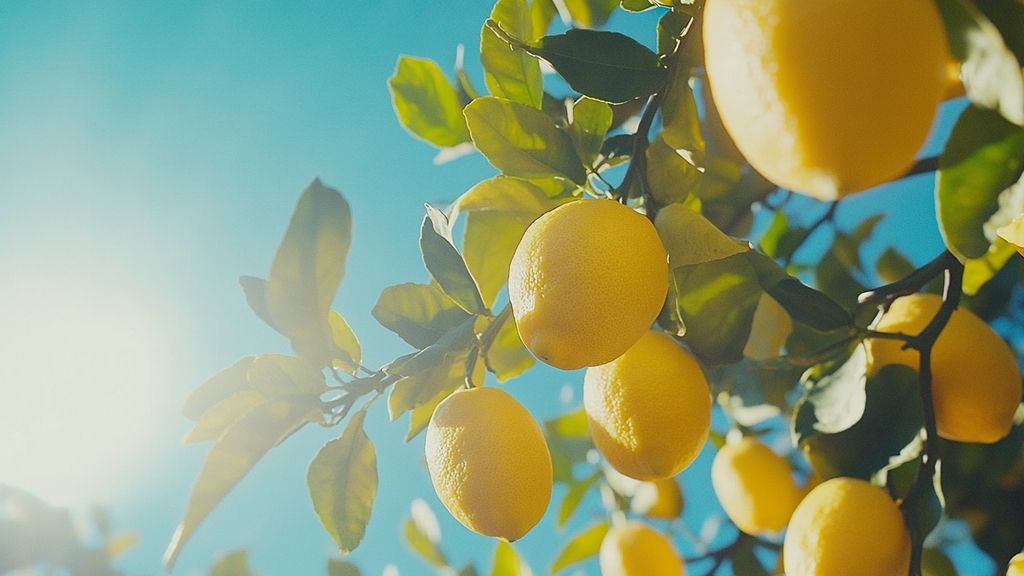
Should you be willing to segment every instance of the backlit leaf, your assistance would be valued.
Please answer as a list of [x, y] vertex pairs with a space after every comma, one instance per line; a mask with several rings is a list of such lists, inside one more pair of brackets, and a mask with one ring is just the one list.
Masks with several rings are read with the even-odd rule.
[[420, 245], [424, 263], [433, 278], [447, 295], [467, 312], [477, 314], [486, 313], [487, 309], [481, 297], [479, 289], [462, 256], [457, 250], [451, 237], [451, 228], [447, 218], [442, 212], [426, 204], [426, 215], [421, 226]]
[[[543, 93], [543, 84], [539, 61], [535, 57], [521, 49], [510, 45], [495, 34], [488, 26], [484, 26], [481, 32], [481, 60], [484, 70], [486, 83], [491, 94], [540, 109]], [[532, 39], [534, 35], [532, 17], [526, 0], [498, 0], [491, 13], [491, 18], [516, 38]]]
[[575, 564], [596, 556], [600, 549], [601, 544], [610, 527], [608, 523], [604, 522], [594, 525], [574, 536], [560, 551], [551, 568], [551, 573], [557, 573]]
[[360, 576], [360, 572], [356, 565], [343, 560], [333, 559], [328, 560], [327, 572], [328, 576]]
[[371, 314], [386, 328], [394, 332], [411, 345], [419, 349], [423, 349], [432, 344], [445, 334], [465, 321], [470, 316], [434, 284], [420, 284], [406, 283], [384, 288]]
[[533, 576], [533, 572], [523, 558], [522, 559], [511, 544], [503, 540], [499, 540], [495, 551], [494, 562], [491, 572], [491, 576]]
[[597, 472], [584, 479], [570, 483], [567, 491], [559, 507], [559, 512], [557, 522], [559, 528], [563, 527], [573, 515], [588, 492], [597, 482], [601, 476], [599, 472]]
[[611, 107], [606, 103], [585, 97], [581, 97], [572, 105], [569, 132], [575, 144], [579, 157], [585, 161], [588, 165], [592, 165], [600, 152], [606, 134], [612, 125], [613, 115]]
[[234, 394], [249, 388], [248, 377], [248, 369], [257, 356], [248, 356], [216, 374], [193, 391], [184, 404], [183, 413], [189, 419], [196, 420], [207, 410]]
[[245, 390], [236, 393], [203, 412], [193, 428], [185, 438], [186, 443], [204, 442], [218, 439], [222, 433], [252, 409], [266, 401], [265, 397], [260, 393], [254, 390]]
[[511, 315], [497, 318], [488, 329], [497, 331], [484, 353], [487, 368], [494, 373], [499, 381], [504, 382], [518, 375], [533, 366], [535, 360], [523, 343], [520, 336], [515, 322]]
[[355, 374], [359, 367], [362, 357], [361, 345], [353, 330], [341, 314], [331, 309], [328, 316], [328, 321], [335, 350], [333, 367], [344, 371], [350, 374]]
[[400, 56], [394, 75], [388, 81], [395, 110], [399, 120], [408, 131], [431, 144], [443, 148], [452, 147], [469, 140], [469, 136], [458, 95], [455, 89], [436, 62], [428, 59]]
[[211, 570], [210, 576], [249, 576], [251, 573], [248, 566], [248, 557], [246, 551], [240, 550], [225, 555], [216, 561]]

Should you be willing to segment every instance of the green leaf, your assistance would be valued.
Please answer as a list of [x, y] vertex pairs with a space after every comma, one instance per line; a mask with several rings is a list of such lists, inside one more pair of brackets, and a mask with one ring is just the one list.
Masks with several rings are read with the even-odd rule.
[[649, 0], [621, 0], [620, 5], [624, 10], [631, 12], [643, 12], [656, 6]]
[[341, 314], [334, 310], [330, 310], [328, 314], [328, 323], [335, 350], [335, 358], [333, 362], [333, 367], [344, 371], [350, 374], [354, 374], [358, 371], [362, 358], [362, 351], [360, 342], [350, 326]]
[[670, 148], [687, 151], [692, 165], [699, 167], [704, 167], [705, 144], [701, 130], [699, 114], [693, 90], [689, 83], [689, 76], [678, 68], [670, 77], [661, 109], [663, 125], [661, 137]]
[[928, 535], [935, 529], [941, 519], [945, 504], [941, 482], [941, 460], [936, 465], [931, 480], [919, 490], [911, 490], [901, 505], [906, 520], [911, 533], [913, 546], [920, 546]]
[[496, 97], [484, 97], [474, 101], [465, 108], [465, 115], [474, 144], [494, 166], [507, 175], [528, 178], [565, 177], [577, 183], [583, 183], [586, 179], [586, 173], [568, 134], [557, 127], [550, 116], [534, 108]]
[[581, 97], [572, 104], [569, 133], [572, 138], [579, 156], [587, 165], [592, 165], [600, 152], [607, 132], [611, 127], [613, 119], [613, 113], [611, 107], [606, 103], [585, 97]]
[[589, 490], [594, 486], [601, 476], [600, 472], [597, 472], [582, 480], [571, 482], [567, 491], [559, 507], [559, 512], [557, 522], [557, 526], [562, 529], [578, 508], [583, 499]]
[[275, 354], [258, 355], [249, 367], [247, 376], [250, 386], [268, 399], [277, 399], [295, 395], [304, 396], [318, 396], [327, 390], [323, 374], [318, 368], [301, 358]]
[[493, 568], [492, 567], [491, 576], [533, 576], [533, 572], [527, 563], [519, 555], [511, 544], [503, 540], [499, 540], [495, 552]]
[[555, 482], [573, 483], [572, 467], [577, 463], [586, 461], [586, 453], [594, 447], [590, 435], [588, 419], [585, 412], [581, 408], [544, 422], [544, 430], [551, 454]]
[[433, 278], [445, 293], [463, 309], [472, 314], [483, 314], [487, 312], [478, 287], [463, 258], [456, 248], [452, 239], [450, 224], [444, 213], [426, 204], [426, 214], [421, 228], [420, 245], [424, 263]]
[[601, 522], [590, 527], [576, 535], [564, 546], [557, 556], [551, 568], [552, 574], [557, 573], [575, 564], [596, 556], [600, 550], [601, 544], [610, 527], [609, 523]]
[[345, 263], [352, 237], [350, 208], [338, 191], [325, 186], [317, 179], [308, 186], [300, 198], [272, 264], [265, 291], [267, 309], [275, 327], [290, 339], [294, 350], [319, 365], [326, 365], [340, 354], [332, 341], [329, 320], [330, 307], [344, 272]]
[[187, 443], [192, 443], [216, 440], [231, 426], [247, 413], [257, 406], [265, 402], [266, 398], [260, 393], [254, 390], [243, 390], [230, 396], [203, 412], [193, 428], [183, 440]]
[[915, 269], [915, 266], [903, 255], [893, 247], [890, 247], [885, 250], [876, 263], [876, 270], [878, 275], [882, 282], [889, 283], [894, 282], [907, 276]]
[[448, 561], [445, 555], [438, 545], [439, 537], [436, 517], [424, 501], [419, 499], [413, 501], [412, 510], [412, 516], [403, 522], [403, 533], [407, 543], [415, 553], [433, 567], [442, 568], [448, 566]]
[[803, 368], [779, 359], [759, 360], [746, 358], [734, 364], [710, 368], [707, 379], [713, 385], [712, 394], [736, 422], [743, 426], [752, 427], [767, 419], [778, 415], [789, 408], [787, 397], [798, 384]]
[[947, 555], [941, 549], [935, 548], [924, 548], [922, 555], [922, 576], [958, 576], [958, 573], [954, 565]]
[[553, 1], [554, 0], [532, 0], [530, 3], [530, 12], [531, 16], [533, 35], [525, 40], [531, 41], [546, 34], [555, 16], [558, 15], [558, 10]]
[[246, 551], [241, 550], [226, 554], [217, 560], [210, 571], [210, 576], [248, 576], [251, 574], [248, 567], [248, 559]]
[[771, 296], [789, 313], [793, 320], [822, 332], [827, 332], [848, 327], [853, 323], [847, 311], [841, 306], [825, 294], [806, 285], [788, 274], [777, 264], [769, 258], [753, 250], [746, 253], [750, 263], [757, 273], [761, 286]]
[[771, 576], [772, 573], [765, 569], [755, 554], [756, 541], [752, 539], [742, 539], [737, 547], [733, 550], [730, 558], [734, 574], [741, 574], [745, 576]]
[[703, 175], [698, 168], [665, 142], [659, 134], [646, 149], [645, 160], [645, 166], [651, 194], [659, 207], [685, 201], [693, 194], [699, 191]]
[[[657, 26], [657, 46], [659, 54], [671, 54], [676, 49], [677, 41], [690, 27], [693, 21], [693, 17], [681, 10], [673, 10], [665, 13], [659, 20]], [[695, 38], [696, 42], [692, 42], [691, 45], [701, 45], [699, 38]]]
[[937, 4], [946, 25], [951, 53], [957, 60], [962, 62], [961, 77], [967, 94], [971, 101], [982, 107], [998, 111], [1005, 119], [1019, 126], [1024, 125], [1024, 79], [1021, 72], [1021, 64], [1005, 43], [999, 31], [988, 18], [971, 3], [960, 0], [939, 0]]
[[343, 560], [333, 559], [328, 560], [327, 572], [328, 576], [360, 576], [360, 572], [356, 565]]
[[1024, 130], [1011, 124], [994, 112], [970, 106], [963, 113], [954, 128], [939, 162], [936, 189], [936, 202], [940, 228], [947, 246], [961, 261], [984, 256], [995, 237], [994, 229], [1007, 223], [1022, 210], [1019, 204], [1015, 212], [1000, 211], [1001, 197], [1020, 178], [1024, 165]]
[[1000, 271], [1009, 260], [1017, 254], [1016, 248], [1001, 238], [997, 238], [992, 244], [986, 254], [979, 258], [968, 260], [964, 262], [965, 267], [962, 287], [965, 294], [969, 296], [977, 295], [982, 288]]
[[217, 373], [192, 392], [184, 404], [183, 413], [186, 417], [192, 420], [198, 420], [204, 412], [231, 396], [249, 388], [248, 377], [248, 371], [256, 356], [249, 356], [241, 359], [231, 366]]
[[484, 359], [487, 367], [497, 378], [502, 383], [522, 373], [534, 365], [535, 360], [523, 343], [520, 336], [515, 322], [511, 315], [507, 314], [503, 317], [499, 316], [488, 329], [497, 331], [484, 352]]
[[388, 82], [397, 116], [402, 125], [411, 133], [438, 147], [452, 147], [469, 140], [469, 135], [457, 92], [436, 62], [428, 59], [400, 56], [395, 72]]
[[[484, 69], [485, 81], [491, 94], [540, 109], [543, 95], [543, 83], [540, 66], [536, 58], [523, 50], [510, 45], [495, 34], [486, 24], [481, 31], [481, 62]], [[490, 18], [515, 37], [531, 39], [534, 37], [532, 17], [526, 0], [500, 0], [494, 5]]]
[[833, 434], [849, 429], [861, 419], [865, 411], [868, 362], [866, 348], [862, 345], [858, 345], [853, 350], [851, 355], [831, 370], [825, 367], [820, 374], [816, 371], [808, 372], [804, 379], [803, 385], [805, 389], [800, 402], [794, 412], [793, 428], [794, 438], [798, 443], [809, 437], [819, 434]]
[[627, 36], [613, 32], [572, 29], [563, 34], [543, 37], [524, 49], [548, 62], [573, 89], [589, 97], [611, 103], [622, 103], [632, 99], [648, 96], [660, 90], [666, 80], [666, 70], [654, 52]]
[[425, 348], [468, 319], [469, 315], [441, 290], [434, 284], [423, 284], [405, 283], [388, 287], [383, 290], [372, 313], [381, 325], [395, 333], [412, 346], [419, 349]]
[[474, 278], [480, 281], [480, 290], [485, 306], [493, 305], [498, 294], [507, 282], [510, 265], [514, 254], [527, 228], [536, 219], [536, 215], [522, 213], [491, 211], [480, 211], [467, 214], [464, 236], [464, 254], [466, 263]]
[[673, 270], [677, 292], [677, 306], [680, 317], [686, 328], [684, 340], [695, 354], [709, 364], [726, 364], [741, 360], [762, 291], [757, 275], [744, 254], [736, 254], [726, 258], [698, 264], [682, 266]]
[[164, 556], [164, 563], [168, 570], [172, 569], [175, 561], [183, 546], [217, 503], [247, 474], [263, 455], [306, 423], [316, 412], [316, 400], [308, 398], [292, 398], [273, 401], [258, 406], [249, 412], [224, 433], [210, 451], [193, 489], [183, 520], [176, 530]]
[[473, 319], [469, 319], [436, 342], [398, 365], [388, 369], [388, 374], [404, 377], [393, 385], [388, 401], [389, 418], [393, 421], [407, 411], [429, 402], [445, 391], [453, 391], [463, 384], [466, 376], [466, 362], [471, 350], [476, 344]]
[[307, 482], [314, 509], [321, 522], [343, 553], [349, 553], [358, 546], [363, 537], [370, 518], [377, 489], [378, 480], [375, 447], [363, 430], [366, 413], [365, 409], [354, 414], [341, 436], [323, 446], [310, 464], [307, 474]]
[[747, 252], [748, 246], [731, 238], [700, 214], [682, 204], [671, 204], [660, 210], [655, 220], [655, 225], [669, 258], [669, 264], [672, 269], [719, 260]]
[[618, 5], [618, 0], [560, 0], [565, 7], [573, 23], [585, 28], [597, 27], [606, 23], [608, 19]]

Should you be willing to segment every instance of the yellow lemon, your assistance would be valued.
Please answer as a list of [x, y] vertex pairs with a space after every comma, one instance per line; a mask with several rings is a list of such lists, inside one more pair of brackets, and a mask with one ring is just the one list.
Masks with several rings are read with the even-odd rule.
[[592, 438], [598, 450], [616, 470], [632, 478], [650, 480], [672, 477], [689, 465], [695, 459], [709, 435], [711, 411], [711, 397], [708, 383], [697, 360], [662, 332], [648, 331], [620, 357], [608, 364], [587, 369], [584, 381], [584, 407], [589, 421]]
[[712, 466], [712, 485], [719, 500], [727, 514], [740, 530], [749, 534], [776, 533], [784, 529], [803, 495], [801, 489], [793, 479], [791, 469], [787, 461], [758, 440], [747, 437], [736, 443], [727, 444], [718, 451]]
[[766, 293], [761, 295], [754, 316], [749, 337], [743, 351], [744, 356], [757, 360], [763, 360], [780, 357], [781, 352], [793, 330], [793, 322], [788, 312], [772, 297]]
[[840, 0], [818, 1], [774, 0], [707, 0], [703, 22], [707, 80], [723, 123], [744, 156], [762, 174], [780, 186], [828, 201], [900, 177], [911, 166], [929, 131], [946, 88], [948, 52], [942, 20], [932, 0]]
[[910, 537], [899, 509], [885, 490], [858, 479], [846, 478], [833, 478], [814, 488], [798, 506], [791, 519], [784, 543], [784, 563], [786, 576], [906, 576], [909, 570], [910, 552]]
[[997, 229], [997, 235], [1005, 240], [1012, 245], [1022, 255], [1024, 255], [1024, 214], [1016, 216], [1010, 223]]
[[668, 538], [646, 525], [638, 522], [629, 522], [622, 525], [612, 527], [602, 541], [599, 553], [599, 563], [602, 576], [685, 576], [684, 565]]
[[[1012, 427], [1014, 414], [1021, 400], [1021, 377], [1013, 351], [986, 323], [968, 310], [961, 308], [955, 311], [936, 342], [931, 354], [933, 399], [939, 436], [962, 442], [993, 443], [1005, 437]], [[931, 294], [915, 294], [896, 299], [876, 325], [875, 330], [916, 335], [929, 323], [941, 306], [941, 297]], [[868, 348], [874, 371], [888, 364], [901, 364], [917, 369], [920, 355], [914, 350], [903, 350], [901, 340], [868, 340]]]
[[1024, 553], [1020, 553], [1011, 558], [1007, 568], [1006, 576], [1024, 576]]
[[604, 364], [618, 357], [648, 330], [663, 306], [668, 289], [668, 272], [666, 252], [653, 225], [646, 217], [627, 207], [609, 200], [581, 200], [566, 204], [541, 216], [528, 228], [516, 250], [511, 263], [508, 288], [511, 305], [520, 336], [533, 354], [546, 363], [562, 369], [573, 369]]
[[451, 514], [471, 531], [514, 542], [528, 532], [542, 517], [550, 500], [553, 478], [551, 457], [541, 429], [527, 410], [506, 392], [495, 388], [475, 388], [454, 393], [439, 404], [433, 413], [426, 432], [425, 451], [429, 474], [438, 497]]
[[682, 513], [684, 502], [683, 495], [679, 485], [673, 477], [649, 482], [643, 482], [638, 485], [630, 501], [630, 508], [634, 513], [644, 515], [651, 518], [672, 520], [679, 517]]

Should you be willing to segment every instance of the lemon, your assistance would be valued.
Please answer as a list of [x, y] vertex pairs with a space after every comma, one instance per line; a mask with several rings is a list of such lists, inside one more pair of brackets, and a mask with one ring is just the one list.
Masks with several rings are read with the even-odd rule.
[[584, 380], [584, 405], [595, 446], [612, 466], [621, 473], [640, 480], [652, 480], [674, 476], [695, 459], [709, 435], [711, 411], [711, 397], [708, 383], [697, 360], [662, 332], [648, 331], [620, 357], [608, 364], [587, 369]]
[[736, 443], [725, 444], [718, 452], [712, 464], [712, 486], [726, 513], [739, 529], [749, 534], [776, 533], [784, 529], [803, 495], [801, 489], [795, 482], [788, 462], [758, 440], [747, 437]]
[[1009, 223], [1004, 226], [997, 229], [997, 235], [1005, 240], [1012, 245], [1022, 255], [1024, 255], [1024, 213], [1017, 216]]
[[925, 141], [946, 88], [948, 52], [942, 20], [932, 0], [840, 0], [818, 1], [776, 0], [707, 0], [703, 22], [707, 80], [722, 122], [744, 156], [759, 172], [780, 186], [827, 201], [892, 180], [907, 170]]
[[1007, 568], [1006, 576], [1024, 576], [1024, 553], [1020, 553], [1011, 558]]
[[679, 517], [682, 513], [684, 502], [683, 495], [679, 485], [674, 478], [667, 478], [654, 481], [639, 483], [630, 501], [630, 508], [634, 513], [644, 515], [651, 518], [671, 520]]
[[668, 289], [668, 269], [666, 252], [654, 227], [646, 217], [627, 207], [609, 200], [582, 200], [566, 204], [541, 216], [527, 229], [512, 258], [508, 286], [510, 301], [520, 336], [533, 354], [546, 363], [562, 369], [573, 369], [604, 364], [618, 357], [648, 330], [663, 306]]
[[[986, 323], [968, 310], [962, 308], [955, 311], [936, 342], [931, 354], [933, 401], [939, 435], [947, 439], [964, 442], [993, 443], [1006, 436], [1012, 427], [1014, 414], [1021, 400], [1021, 378], [1013, 351]], [[875, 330], [916, 335], [930, 322], [941, 306], [941, 297], [931, 294], [915, 294], [896, 299], [876, 325]], [[920, 355], [914, 350], [902, 350], [903, 342], [896, 340], [875, 340], [867, 341], [874, 372], [888, 364], [901, 364], [917, 369]]]
[[474, 532], [514, 542], [528, 532], [542, 517], [550, 500], [553, 478], [551, 457], [541, 429], [527, 410], [506, 392], [495, 388], [475, 388], [454, 393], [437, 406], [427, 427], [425, 449], [427, 466], [436, 493], [449, 512], [466, 527]]
[[602, 576], [685, 576], [684, 565], [668, 538], [646, 525], [638, 522], [629, 522], [622, 525], [612, 527], [602, 541], [599, 553], [599, 563]]
[[784, 542], [784, 563], [786, 576], [904, 576], [908, 575], [910, 556], [910, 537], [899, 509], [885, 491], [862, 480], [849, 478], [833, 478], [814, 488], [794, 511]]

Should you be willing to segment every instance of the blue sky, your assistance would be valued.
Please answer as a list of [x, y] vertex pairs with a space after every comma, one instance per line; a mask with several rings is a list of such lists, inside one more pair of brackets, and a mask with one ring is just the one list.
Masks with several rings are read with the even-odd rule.
[[[315, 176], [342, 190], [354, 208], [355, 238], [346, 276], [335, 303], [362, 339], [367, 364], [375, 366], [408, 350], [368, 314], [382, 287], [426, 278], [416, 245], [423, 202], [447, 202], [494, 171], [479, 155], [439, 167], [432, 165], [433, 149], [405, 134], [394, 118], [386, 83], [399, 53], [430, 57], [449, 70], [459, 43], [466, 44], [469, 69], [479, 79], [475, 54], [489, 2], [462, 0], [442, 2], [297, 2], [293, 3], [197, 2], [7, 2], [0, 5], [0, 266], [5, 278], [0, 289], [0, 385], [8, 401], [0, 403], [0, 482], [13, 482], [83, 514], [93, 502], [111, 507], [116, 525], [138, 532], [143, 540], [120, 564], [132, 574], [157, 574], [161, 554], [181, 514], [207, 446], [181, 446], [188, 424], [178, 410], [187, 394], [206, 377], [245, 354], [287, 351], [287, 343], [249, 312], [236, 281], [239, 274], [264, 275], [299, 193]], [[340, 432], [309, 427], [272, 452], [214, 512], [183, 553], [176, 574], [202, 574], [217, 554], [245, 547], [259, 574], [318, 574], [333, 547], [311, 510], [305, 486], [305, 465], [323, 442]], [[400, 543], [400, 523], [414, 498], [424, 498], [438, 515], [446, 549], [456, 561], [478, 559], [488, 569], [494, 542], [463, 530], [438, 504], [422, 468], [422, 439], [403, 445], [404, 421], [389, 426], [379, 404], [369, 418], [369, 434], [377, 444], [382, 488], [366, 540], [352, 558], [371, 575], [393, 562], [403, 575], [428, 572]], [[939, 250], [938, 234], [915, 221], [922, 210], [930, 210], [930, 181], [920, 178], [898, 186], [903, 214], [887, 219], [878, 233], [908, 241], [911, 257], [920, 262]], [[564, 410], [559, 397], [567, 385], [578, 394], [581, 375], [541, 368], [507, 386], [541, 419]], [[715, 506], [707, 484], [710, 455], [681, 475], [690, 503], [686, 516], [693, 527]], [[547, 521], [517, 545], [540, 573], [555, 555], [553, 523]], [[844, 205], [839, 221], [846, 225], [878, 210], [877, 191]], [[613, 24], [653, 43], [652, 15], [620, 16]], [[584, 510], [569, 528], [586, 525], [594, 517]], [[949, 128], [948, 113], [937, 136]]]

